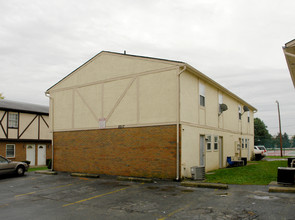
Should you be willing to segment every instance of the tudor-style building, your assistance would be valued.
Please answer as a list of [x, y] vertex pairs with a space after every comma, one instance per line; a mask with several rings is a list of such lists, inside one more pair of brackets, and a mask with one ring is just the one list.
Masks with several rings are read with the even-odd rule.
[[94, 57], [47, 90], [46, 94], [50, 97], [50, 112], [51, 130], [53, 134], [53, 169], [59, 171], [94, 173], [113, 175], [165, 178], [191, 178], [190, 168], [196, 166], [205, 167], [206, 171], [226, 167], [227, 157], [244, 158], [250, 159], [254, 149], [254, 114], [257, 109], [196, 69], [188, 64], [183, 62], [103, 51]]
[[30, 166], [41, 165], [46, 165], [46, 160], [52, 157], [52, 149], [51, 144], [52, 136], [49, 131], [49, 110], [48, 106], [39, 105], [20, 102], [5, 100], [0, 100], [0, 155], [12, 160], [22, 161], [27, 160], [31, 162]]

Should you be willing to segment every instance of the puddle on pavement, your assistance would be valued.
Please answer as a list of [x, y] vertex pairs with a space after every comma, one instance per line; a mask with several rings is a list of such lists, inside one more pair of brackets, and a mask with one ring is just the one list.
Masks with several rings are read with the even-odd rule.
[[193, 192], [195, 191], [189, 189], [184, 189], [186, 190], [182, 190], [180, 191], [186, 193]]
[[126, 187], [131, 185], [125, 184], [124, 184], [116, 182], [104, 182], [99, 184], [108, 186], [117, 187]]
[[175, 190], [175, 188], [162, 188], [161, 191], [170, 192], [174, 192]]
[[155, 186], [148, 186], [147, 189], [155, 190], [160, 188], [156, 186]]
[[131, 185], [123, 184], [119, 184], [116, 186], [123, 187], [127, 187]]

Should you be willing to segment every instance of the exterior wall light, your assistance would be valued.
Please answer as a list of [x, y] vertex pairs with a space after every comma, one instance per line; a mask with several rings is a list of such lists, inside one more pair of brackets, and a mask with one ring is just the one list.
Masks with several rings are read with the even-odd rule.
[[226, 104], [219, 104], [219, 112], [218, 116], [220, 116], [224, 111], [228, 110], [228, 108]]

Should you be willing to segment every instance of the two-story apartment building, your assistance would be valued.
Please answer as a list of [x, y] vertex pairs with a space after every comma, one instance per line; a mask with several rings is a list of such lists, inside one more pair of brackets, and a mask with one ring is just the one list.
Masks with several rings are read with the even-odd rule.
[[0, 100], [0, 155], [1, 155], [11, 160], [22, 161], [31, 161], [30, 166], [41, 165], [46, 165], [46, 159], [52, 158], [52, 149], [51, 145], [52, 135], [49, 131], [49, 107], [40, 105], [6, 100]]
[[188, 64], [183, 62], [102, 51], [45, 92], [50, 98], [50, 112], [53, 136], [54, 154], [53, 152], [54, 169], [59, 171], [97, 173], [103, 174], [180, 179], [184, 177], [191, 177], [190, 168], [194, 166], [205, 166], [206, 172], [226, 166], [226, 156], [250, 158], [253, 152], [254, 136], [253, 114], [257, 110], [251, 105]]

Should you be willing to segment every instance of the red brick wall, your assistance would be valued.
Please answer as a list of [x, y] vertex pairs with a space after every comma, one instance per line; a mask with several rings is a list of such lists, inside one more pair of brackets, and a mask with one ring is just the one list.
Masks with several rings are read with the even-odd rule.
[[54, 169], [58, 171], [77, 172], [129, 176], [163, 178], [176, 178], [176, 125], [160, 126], [116, 129], [104, 129], [79, 131], [57, 132], [54, 133]]

